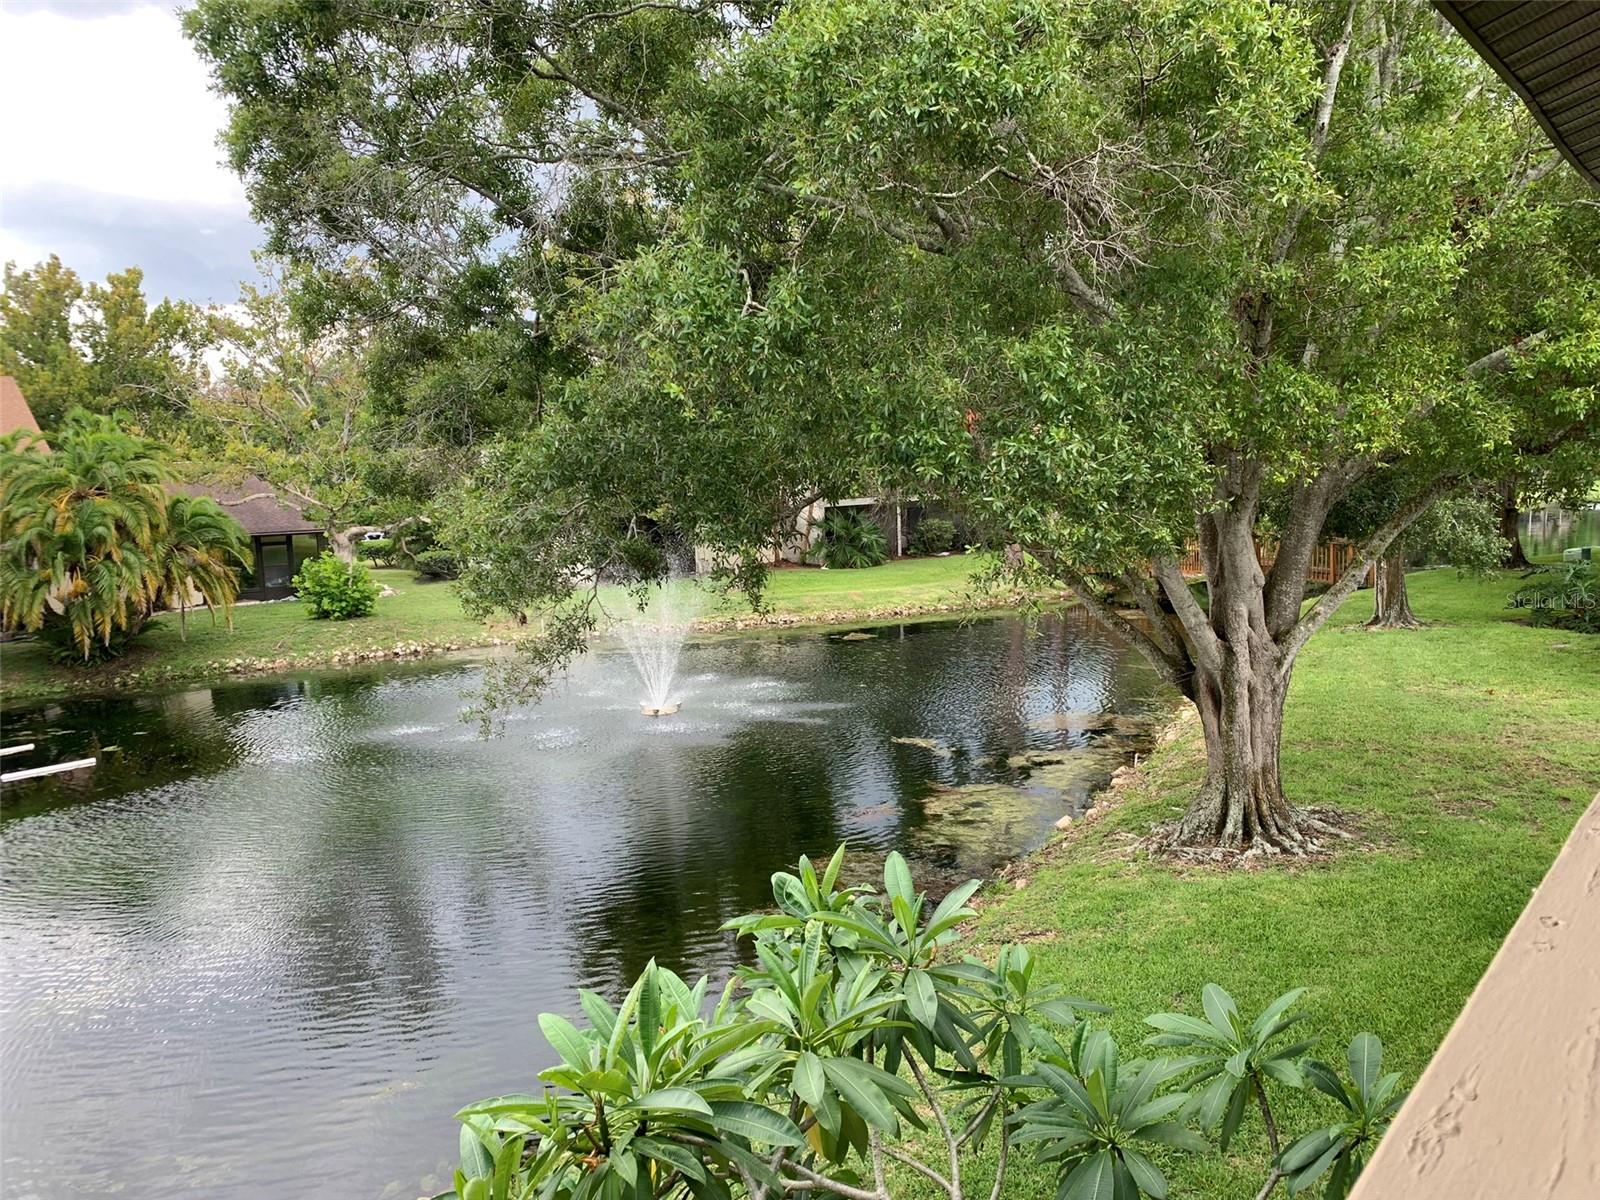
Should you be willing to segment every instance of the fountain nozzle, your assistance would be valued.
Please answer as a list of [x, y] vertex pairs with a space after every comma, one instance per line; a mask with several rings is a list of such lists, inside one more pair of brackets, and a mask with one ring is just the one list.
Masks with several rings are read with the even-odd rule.
[[658, 705], [649, 703], [640, 704], [642, 715], [650, 717], [658, 717], [676, 714], [679, 710], [679, 704], [671, 702], [664, 702]]

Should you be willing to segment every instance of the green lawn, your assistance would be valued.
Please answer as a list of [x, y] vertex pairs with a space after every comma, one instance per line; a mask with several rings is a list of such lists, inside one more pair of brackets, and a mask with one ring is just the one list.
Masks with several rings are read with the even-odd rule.
[[395, 595], [380, 597], [373, 616], [345, 622], [310, 620], [299, 603], [246, 604], [235, 607], [233, 629], [212, 622], [204, 612], [190, 614], [186, 639], [176, 614], [165, 614], [120, 658], [90, 670], [52, 663], [43, 645], [29, 641], [0, 646], [0, 692], [7, 699], [54, 694], [74, 688], [91, 689], [110, 685], [133, 686], [228, 673], [234, 660], [302, 665], [330, 661], [334, 655], [393, 650], [397, 644], [422, 643], [429, 646], [482, 644], [493, 632], [464, 614], [453, 587], [443, 582], [416, 582], [408, 570], [374, 570], [374, 579], [394, 589]]
[[[259, 671], [322, 664], [343, 656], [392, 652], [397, 645], [427, 648], [479, 646], [512, 630], [491, 628], [466, 616], [450, 583], [416, 581], [408, 570], [375, 570], [374, 577], [396, 593], [379, 599], [374, 616], [346, 622], [311, 621], [298, 603], [253, 604], [236, 607], [233, 630], [212, 623], [205, 614], [191, 615], [186, 640], [175, 615], [164, 615], [122, 658], [90, 670], [52, 664], [43, 646], [30, 641], [0, 645], [0, 698], [10, 700], [57, 695], [67, 691], [146, 686], [211, 677], [239, 670]], [[764, 619], [802, 618], [823, 621], [963, 606], [969, 599], [969, 575], [979, 562], [973, 557], [898, 560], [877, 568], [854, 570], [784, 569], [773, 571], [765, 598], [770, 613]], [[705, 615], [710, 621], [752, 617], [744, 598], [732, 595]], [[626, 611], [624, 605], [613, 602], [612, 612]]]
[[[991, 604], [998, 598], [975, 593], [970, 576], [985, 563], [978, 555], [952, 555], [943, 557], [901, 559], [875, 568], [844, 570], [812, 568], [781, 568], [770, 573], [764, 599], [774, 613], [813, 617], [892, 610]], [[742, 597], [731, 596], [714, 611], [714, 615], [743, 615], [750, 611]]]
[[[1026, 867], [1024, 891], [1003, 884], [976, 924], [979, 953], [1010, 939], [1031, 942], [1046, 974], [1072, 992], [1115, 1005], [1112, 1026], [1130, 1050], [1144, 1034], [1143, 1015], [1173, 1008], [1198, 1013], [1201, 985], [1216, 980], [1252, 1012], [1292, 985], [1311, 988], [1303, 1003], [1334, 1062], [1355, 1031], [1376, 1031], [1407, 1085], [1414, 1082], [1582, 810], [1600, 786], [1600, 638], [1518, 625], [1502, 605], [1515, 577], [1467, 582], [1442, 569], [1410, 576], [1414, 608], [1434, 626], [1417, 632], [1365, 632], [1372, 594], [1358, 592], [1306, 649], [1293, 682], [1283, 757], [1285, 783], [1297, 803], [1337, 807], [1360, 817], [1368, 845], [1327, 863], [1230, 870], [1162, 865], [1137, 852], [1132, 836], [1177, 813], [1201, 766], [1193, 733], [1155, 754], [1138, 783], [1107, 815], [1074, 831]], [[1268, 1156], [1257, 1118], [1226, 1158], [1173, 1156], [1174, 1197], [1251, 1197], [1266, 1175]], [[1327, 1102], [1285, 1100], [1279, 1122], [1298, 1134], [1329, 1114]], [[1024, 1156], [1008, 1196], [1049, 1195], [1045, 1175]]]

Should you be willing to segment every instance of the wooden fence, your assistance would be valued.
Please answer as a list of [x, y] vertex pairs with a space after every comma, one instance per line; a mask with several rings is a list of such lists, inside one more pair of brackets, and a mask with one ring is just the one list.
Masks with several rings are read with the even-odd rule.
[[[1346, 539], [1336, 538], [1319, 543], [1314, 549], [1307, 572], [1307, 578], [1312, 581], [1332, 585], [1360, 555], [1356, 543]], [[1181, 563], [1182, 572], [1187, 579], [1203, 578], [1204, 573], [1198, 547], [1191, 542]], [[1275, 558], [1277, 543], [1258, 539], [1256, 543], [1257, 557], [1264, 571], [1270, 569]], [[1361, 586], [1371, 586], [1371, 570]]]

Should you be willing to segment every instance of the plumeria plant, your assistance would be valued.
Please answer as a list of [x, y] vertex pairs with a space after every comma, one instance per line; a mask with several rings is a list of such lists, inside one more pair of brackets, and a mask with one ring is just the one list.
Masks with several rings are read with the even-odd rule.
[[[1105, 1008], [1044, 982], [1028, 949], [1007, 945], [990, 964], [961, 951], [957, 937], [979, 883], [967, 883], [933, 904], [916, 889], [904, 858], [889, 854], [881, 888], [841, 885], [843, 847], [820, 872], [809, 860], [773, 876], [774, 911], [735, 918], [727, 927], [752, 941], [752, 958], [714, 998], [705, 978], [693, 985], [652, 961], [616, 1008], [595, 992], [578, 993], [585, 1026], [551, 1013], [538, 1020], [559, 1061], [542, 1072], [543, 1093], [501, 1096], [463, 1108], [455, 1186], [438, 1200], [767, 1200], [796, 1194], [884, 1200], [911, 1194], [1001, 1200], [1014, 1147], [1030, 1147], [1059, 1177], [1059, 1200], [1165, 1200], [1172, 1154], [1208, 1151], [1200, 1126], [1230, 1137], [1252, 1095], [1266, 1116], [1265, 1081], [1324, 1090], [1345, 1107], [1345, 1119], [1296, 1141], [1276, 1159], [1263, 1195], [1284, 1178], [1295, 1193], [1318, 1183], [1347, 1187], [1399, 1101], [1396, 1076], [1377, 1077], [1377, 1039], [1365, 1034], [1352, 1092], [1324, 1065], [1301, 1062], [1308, 1043], [1279, 1044], [1301, 991], [1287, 993], [1247, 1026], [1225, 992], [1211, 984], [1203, 994], [1207, 1022], [1173, 1013], [1150, 1018], [1156, 1047], [1187, 1052], [1126, 1060], [1112, 1035], [1091, 1023]], [[976, 1186], [965, 1176], [975, 1150], [989, 1144], [995, 1151]]]

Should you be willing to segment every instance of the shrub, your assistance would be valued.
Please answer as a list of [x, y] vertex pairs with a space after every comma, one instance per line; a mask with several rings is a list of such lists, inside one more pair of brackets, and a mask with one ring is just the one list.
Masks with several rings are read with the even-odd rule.
[[1591, 562], [1568, 563], [1543, 571], [1513, 592], [1508, 602], [1508, 607], [1529, 609], [1532, 624], [1572, 629], [1581, 632], [1600, 633], [1600, 570]]
[[[1281, 1181], [1292, 1195], [1323, 1181], [1327, 1197], [1342, 1197], [1403, 1098], [1396, 1075], [1378, 1077], [1381, 1047], [1370, 1033], [1351, 1042], [1349, 1089], [1330, 1066], [1304, 1059], [1308, 1043], [1281, 1045], [1300, 991], [1286, 993], [1250, 1022], [1215, 984], [1203, 990], [1204, 1017], [1158, 1013], [1149, 1043], [1189, 1053], [1131, 1058], [1085, 1015], [1107, 1010], [1040, 981], [1027, 948], [1003, 946], [991, 966], [954, 946], [977, 881], [957, 889], [930, 910], [898, 853], [885, 861], [882, 889], [839, 886], [843, 848], [820, 874], [807, 859], [772, 878], [776, 911], [737, 918], [726, 927], [755, 942], [747, 962], [710, 1007], [706, 978], [692, 986], [652, 961], [616, 1009], [595, 992], [579, 992], [587, 1029], [547, 1012], [538, 1021], [560, 1062], [540, 1073], [544, 1093], [501, 1096], [462, 1109], [454, 1197], [540, 1196], [553, 1200], [612, 1197], [772, 1198], [796, 1192], [884, 1200], [903, 1193], [884, 1182], [888, 1158], [904, 1164], [953, 1200], [963, 1200], [961, 1157], [995, 1142], [999, 1179], [985, 1177], [971, 1196], [1003, 1195], [1009, 1149], [1030, 1144], [1060, 1176], [1060, 1197], [1120, 1200], [1166, 1197], [1168, 1182], [1152, 1157], [1212, 1151], [1201, 1129], [1220, 1129], [1224, 1139], [1259, 1110], [1274, 1157], [1262, 1165], [1264, 1197]], [[1332, 1122], [1280, 1148], [1268, 1090], [1323, 1091], [1341, 1106]]]
[[951, 551], [955, 547], [956, 530], [953, 522], [942, 518], [924, 518], [917, 526], [910, 539], [909, 548], [912, 553], [920, 555], [936, 555]]
[[365, 565], [357, 563], [346, 563], [331, 553], [325, 553], [319, 557], [305, 561], [292, 582], [298, 595], [307, 605], [312, 619], [343, 620], [371, 615], [381, 589], [371, 577]]
[[414, 555], [413, 564], [419, 576], [434, 579], [456, 579], [459, 574], [459, 566], [455, 555], [449, 551], [441, 549], [428, 549]]
[[355, 549], [358, 557], [366, 561], [386, 565], [394, 551], [394, 542], [388, 538], [362, 540], [355, 544]]
[[884, 563], [888, 556], [887, 542], [882, 532], [875, 523], [856, 513], [846, 510], [834, 510], [825, 515], [822, 525], [822, 540], [817, 551], [828, 568], [843, 569], [871, 567]]

